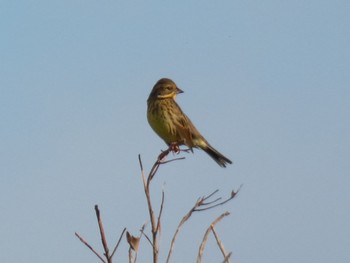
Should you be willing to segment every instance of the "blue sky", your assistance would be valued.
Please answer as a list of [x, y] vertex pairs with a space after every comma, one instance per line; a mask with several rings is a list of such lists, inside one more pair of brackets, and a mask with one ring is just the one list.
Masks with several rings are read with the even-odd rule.
[[[155, 203], [159, 203], [161, 189], [165, 190], [165, 205], [161, 243], [161, 260], [165, 257], [171, 237], [179, 221], [199, 197], [218, 189], [223, 196], [243, 185], [238, 197], [226, 206], [192, 217], [181, 232], [175, 248], [173, 262], [194, 262], [203, 233], [211, 221], [227, 209], [232, 213], [216, 227], [227, 251], [233, 251], [232, 261], [241, 263], [264, 262], [349, 262], [350, 212], [349, 208], [350, 102], [350, 5], [348, 1], [210, 1], [27, 1], [1, 1], [0, 6], [0, 123], [0, 234], [0, 262], [97, 262], [97, 258], [73, 236], [76, 230], [96, 248], [101, 248], [93, 206], [99, 204], [110, 244], [115, 244], [124, 226], [135, 235], [148, 218], [137, 156], [141, 154], [145, 169], [149, 170], [159, 152], [166, 146], [152, 131], [146, 120], [146, 100], [153, 85], [161, 77], [171, 77], [185, 93], [178, 96], [177, 101], [210, 143], [235, 162], [224, 170], [201, 151], [184, 155], [187, 159], [162, 166], [152, 186]], [[206, 250], [206, 262], [221, 262], [221, 256], [212, 238]], [[140, 262], [150, 262], [149, 245], [143, 240], [139, 256]], [[127, 259], [127, 244], [123, 241], [115, 257], [124, 263]]]

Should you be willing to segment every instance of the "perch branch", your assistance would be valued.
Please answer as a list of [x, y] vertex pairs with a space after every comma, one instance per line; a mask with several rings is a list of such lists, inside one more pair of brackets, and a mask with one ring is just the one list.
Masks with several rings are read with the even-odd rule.
[[[162, 196], [160, 208], [159, 213], [157, 218], [156, 218], [152, 204], [150, 192], [150, 184], [152, 180], [157, 172], [161, 164], [164, 164], [172, 161], [184, 159], [185, 158], [178, 158], [166, 161], [164, 161], [165, 157], [172, 151], [174, 151], [174, 146], [170, 145], [167, 150], [161, 152], [158, 157], [156, 161], [153, 165], [147, 177], [147, 179], [144, 171], [142, 162], [140, 154], [138, 156], [144, 188], [144, 190], [146, 197], [149, 214], [151, 225], [152, 238], [153, 256], [154, 263], [158, 263], [158, 254], [159, 248], [158, 239], [158, 235], [161, 229], [161, 218], [163, 210], [164, 202], [164, 191], [162, 191]], [[148, 237], [141, 230], [141, 233], [145, 235], [148, 240], [150, 241]]]
[[[146, 180], [141, 159], [141, 157], [139, 154], [139, 161], [141, 170], [141, 174], [143, 179], [144, 187], [144, 191], [146, 196], [148, 208], [151, 223], [152, 241], [153, 239], [152, 245], [153, 249], [153, 253], [154, 263], [157, 263], [158, 253], [157, 230], [157, 228], [156, 221], [154, 211], [152, 205], [149, 189], [150, 177], [154, 171], [154, 173], [158, 170], [159, 165], [156, 166], [154, 165], [147, 180]], [[157, 164], [158, 160], [157, 162], [154, 164]]]

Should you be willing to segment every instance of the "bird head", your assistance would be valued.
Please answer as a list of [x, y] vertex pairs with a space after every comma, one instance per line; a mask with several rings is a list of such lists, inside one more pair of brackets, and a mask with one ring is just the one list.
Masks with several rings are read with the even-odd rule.
[[162, 78], [155, 84], [150, 94], [149, 98], [156, 99], [169, 99], [167, 98], [175, 99], [177, 94], [182, 93], [183, 93], [183, 91], [177, 87], [175, 83], [170, 79], [166, 78]]

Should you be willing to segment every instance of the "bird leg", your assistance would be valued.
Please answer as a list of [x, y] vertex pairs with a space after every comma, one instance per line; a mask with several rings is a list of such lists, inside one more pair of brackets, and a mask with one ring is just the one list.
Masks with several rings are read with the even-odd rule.
[[162, 153], [158, 156], [158, 160], [161, 161], [171, 152], [178, 154], [180, 153], [180, 149], [178, 143], [174, 142], [169, 144], [169, 148], [167, 150], [160, 152]]
[[179, 154], [181, 151], [189, 153], [190, 152], [194, 153], [192, 148], [182, 149], [180, 149], [179, 144], [180, 143], [174, 142], [169, 144], [168, 143], [169, 147], [167, 150], [161, 152], [161, 153], [158, 157], [158, 161], [162, 161], [171, 151], [174, 154]]
[[180, 148], [178, 144], [179, 143], [173, 142], [175, 143], [171, 143], [169, 147], [172, 152], [178, 154], [180, 153]]

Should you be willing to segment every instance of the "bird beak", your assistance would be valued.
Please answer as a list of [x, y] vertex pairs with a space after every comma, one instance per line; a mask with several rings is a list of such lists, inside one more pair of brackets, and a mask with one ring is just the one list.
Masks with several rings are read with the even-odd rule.
[[177, 87], [176, 90], [176, 94], [184, 93], [185, 92]]

